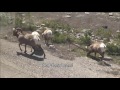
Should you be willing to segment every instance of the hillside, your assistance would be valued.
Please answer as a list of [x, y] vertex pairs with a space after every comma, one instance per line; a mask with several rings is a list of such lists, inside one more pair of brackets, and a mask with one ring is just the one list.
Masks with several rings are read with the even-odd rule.
[[[73, 45], [71, 45], [71, 51], [68, 51], [69, 47], [68, 43], [54, 43], [55, 47], [56, 47], [57, 51], [52, 50], [45, 46], [44, 43], [43, 38], [41, 42], [41, 43], [46, 53], [47, 59], [41, 61], [41, 59], [36, 57], [31, 57], [20, 52], [18, 45], [18, 43], [17, 38], [12, 35], [12, 29], [15, 25], [15, 14], [14, 12], [10, 12], [6, 13], [2, 12], [0, 14], [1, 15], [0, 20], [1, 20], [0, 25], [0, 41], [1, 45], [0, 56], [0, 61], [1, 67], [0, 65], [1, 70], [0, 77], [14, 77], [36, 77], [40, 78], [47, 77], [61, 77], [59, 78], [65, 77], [72, 78], [70, 77], [91, 78], [98, 78], [103, 77], [101, 78], [114, 77], [120, 77], [120, 71], [119, 73], [120, 68], [119, 65], [115, 65], [120, 63], [120, 56], [118, 55], [112, 56], [107, 54], [106, 52], [105, 57], [112, 57], [111, 61], [104, 60], [104, 62], [102, 62], [96, 59], [86, 57], [86, 53], [85, 51], [80, 49]], [[114, 38], [119, 33], [120, 27], [120, 13], [118, 12], [107, 13], [101, 12], [32, 12], [28, 13], [27, 17], [27, 12], [23, 14], [25, 18], [24, 21], [29, 22], [27, 21], [31, 21], [34, 25], [39, 26], [39, 25], [44, 23], [44, 22], [49, 25], [47, 26], [53, 27], [52, 30], [56, 30], [55, 26], [57, 26], [56, 22], [60, 23], [60, 25], [64, 26], [63, 30], [71, 28], [73, 31], [72, 35], [76, 35], [80, 34], [86, 30], [90, 30], [95, 34], [99, 29], [103, 28], [103, 30], [109, 31], [110, 29], [111, 35], [114, 37], [110, 37], [111, 40], [115, 41]], [[109, 35], [107, 34], [101, 34], [101, 32], [99, 37], [103, 35], [109, 38]], [[57, 29], [57, 30], [61, 32], [61, 29]], [[81, 45], [81, 47], [86, 45], [79, 44]], [[26, 30], [26, 32], [32, 32], [27, 30]], [[120, 43], [117, 40], [118, 44]], [[10, 68], [9, 72], [8, 68]], [[48, 71], [48, 73], [44, 72]], [[51, 21], [48, 23], [46, 22]]]

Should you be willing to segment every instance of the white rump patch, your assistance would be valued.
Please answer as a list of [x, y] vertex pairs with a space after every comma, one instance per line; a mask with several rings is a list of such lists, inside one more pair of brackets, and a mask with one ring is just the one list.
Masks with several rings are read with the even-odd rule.
[[103, 43], [101, 43], [100, 46], [102, 52], [106, 51], [105, 50], [106, 45]]
[[39, 44], [40, 38], [39, 39], [40, 36], [38, 32], [34, 31], [35, 32], [32, 32], [33, 37], [36, 44]]
[[101, 49], [102, 47], [106, 47], [107, 46], [103, 43], [100, 44]]

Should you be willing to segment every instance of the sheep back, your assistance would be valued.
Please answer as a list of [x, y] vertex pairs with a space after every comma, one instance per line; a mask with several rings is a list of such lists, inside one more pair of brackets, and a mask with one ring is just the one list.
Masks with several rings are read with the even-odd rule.
[[52, 36], [52, 31], [50, 30], [45, 30], [43, 33], [44, 36], [48, 37], [48, 38]]
[[107, 46], [103, 43], [96, 42], [98, 43], [95, 43], [89, 46], [88, 49], [89, 51], [94, 52], [101, 52], [99, 53], [105, 52], [105, 47]]

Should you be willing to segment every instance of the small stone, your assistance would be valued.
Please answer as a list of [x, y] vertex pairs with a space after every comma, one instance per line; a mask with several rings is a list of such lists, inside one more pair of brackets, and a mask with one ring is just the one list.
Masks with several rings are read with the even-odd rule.
[[54, 45], [49, 45], [49, 49], [57, 51], [56, 50], [56, 49]]
[[118, 33], [120, 32], [120, 30], [115, 31]]
[[41, 26], [45, 26], [45, 24], [41, 24]]
[[85, 14], [91, 14], [89, 12], [85, 12]]
[[105, 55], [104, 60], [112, 60], [112, 57], [106, 56]]
[[109, 13], [109, 16], [113, 16], [113, 13]]
[[63, 17], [70, 18], [72, 17], [70, 15], [66, 15]]
[[6, 35], [3, 37], [6, 39], [9, 37]]

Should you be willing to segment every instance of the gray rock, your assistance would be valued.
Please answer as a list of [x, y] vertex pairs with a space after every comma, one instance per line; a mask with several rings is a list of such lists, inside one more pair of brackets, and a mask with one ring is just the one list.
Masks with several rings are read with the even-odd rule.
[[86, 15], [87, 13], [87, 15], [91, 13], [87, 12], [85, 12]]
[[75, 17], [81, 17], [85, 16], [80, 14]]
[[56, 50], [56, 49], [54, 45], [49, 45], [49, 49]]
[[109, 16], [113, 16], [113, 13], [109, 13]]
[[45, 26], [45, 24], [41, 24], [41, 26]]
[[105, 55], [104, 60], [112, 60], [112, 57], [108, 56], [106, 56]]
[[120, 33], [120, 30], [115, 31], [118, 33]]
[[62, 17], [68, 18], [72, 18], [71, 17], [70, 15], [66, 15]]
[[8, 39], [8, 35], [5, 35], [4, 38], [7, 39]]

